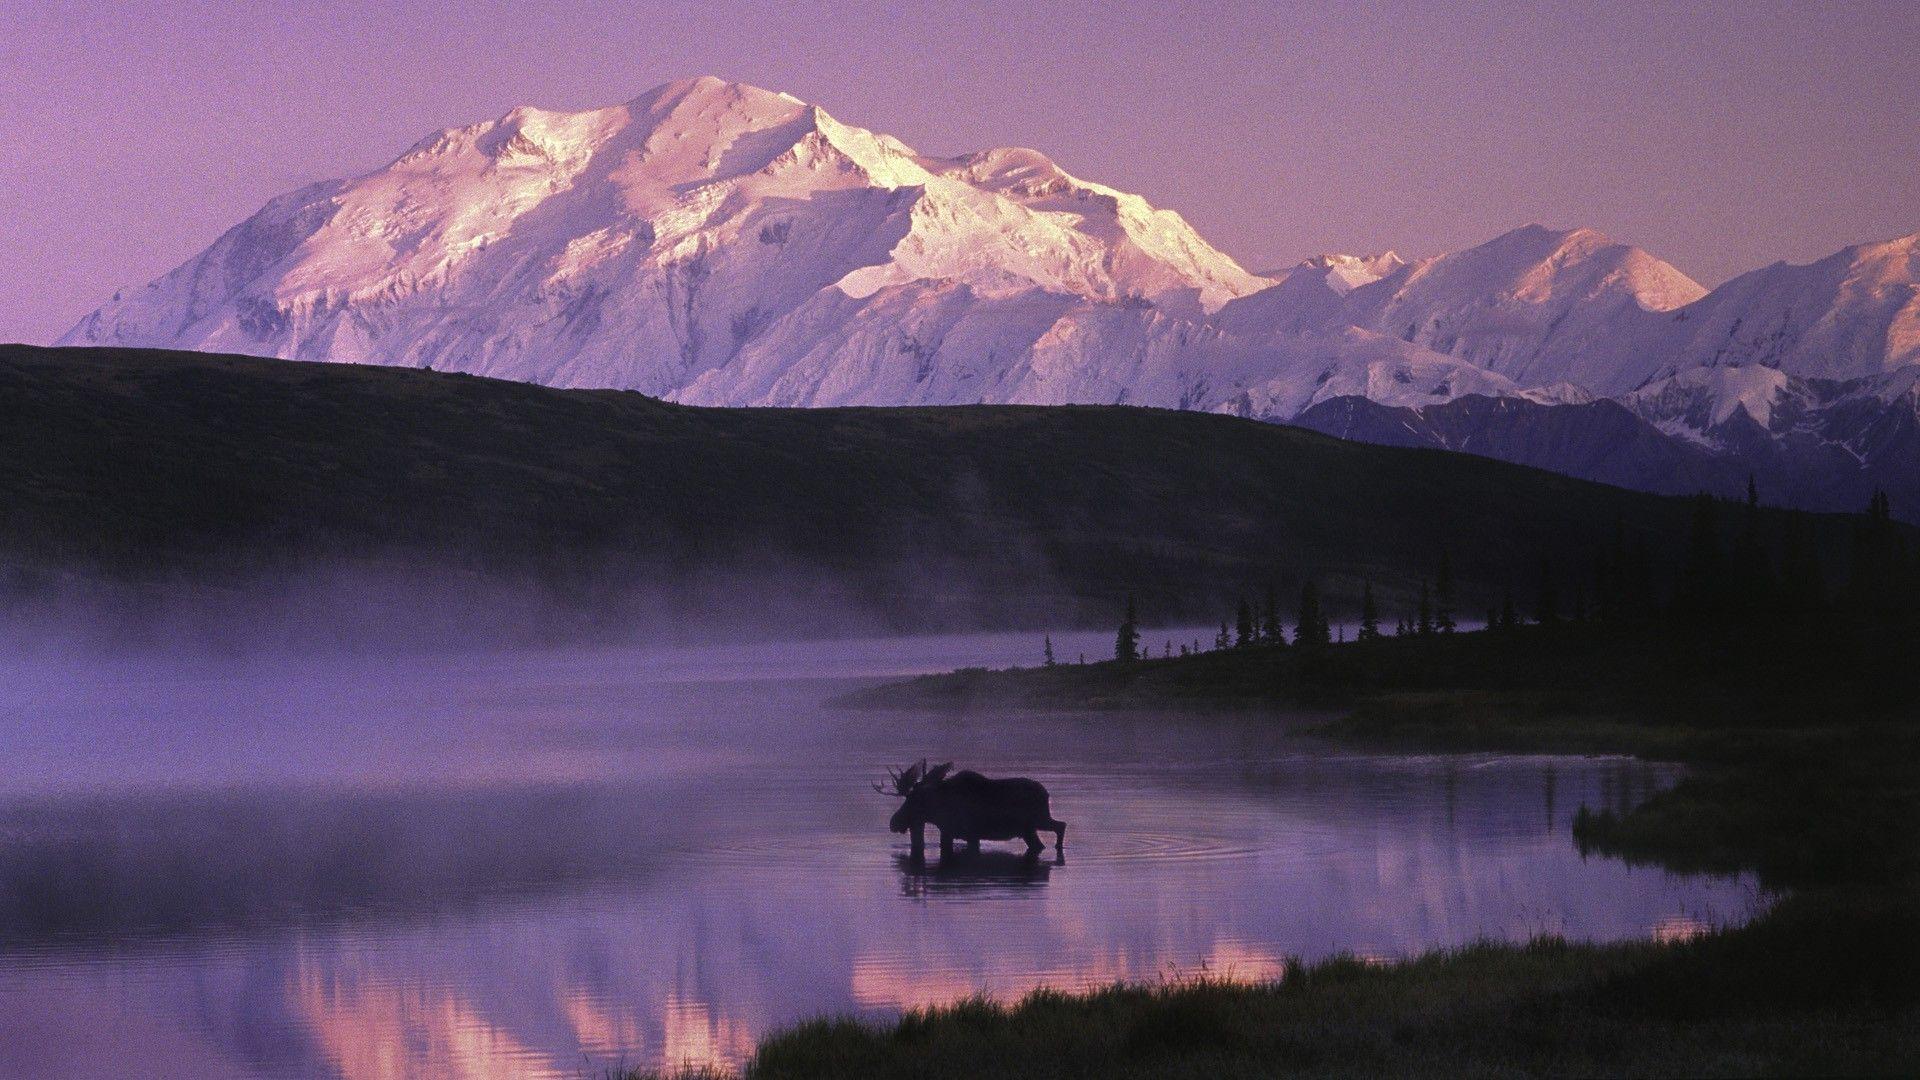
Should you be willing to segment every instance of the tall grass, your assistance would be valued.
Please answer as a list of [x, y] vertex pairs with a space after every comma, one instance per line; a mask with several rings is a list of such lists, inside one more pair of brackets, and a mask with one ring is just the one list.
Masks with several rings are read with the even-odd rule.
[[[1920, 1063], [1920, 1001], [1915, 981], [1920, 905], [1879, 894], [1796, 897], [1753, 926], [1705, 934], [1685, 943], [1578, 944], [1545, 937], [1522, 945], [1482, 943], [1381, 967], [1349, 956], [1297, 967], [1275, 982], [1250, 986], [1207, 976], [1070, 994], [1042, 989], [1010, 1004], [977, 997], [880, 1023], [843, 1018], [811, 1021], [767, 1039], [741, 1075], [749, 1080], [832, 1077], [1003, 1078], [1353, 1076], [1900, 1074]], [[711, 1077], [712, 1072], [624, 1074], [628, 1079]]]

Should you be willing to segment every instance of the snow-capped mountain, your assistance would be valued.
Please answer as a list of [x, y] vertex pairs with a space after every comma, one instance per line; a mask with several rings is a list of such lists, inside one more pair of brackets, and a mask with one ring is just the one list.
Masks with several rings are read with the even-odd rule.
[[1920, 232], [1885, 242], [1857, 245], [1805, 266], [1780, 263], [1732, 279], [1696, 303], [1675, 312], [1661, 351], [1666, 372], [1678, 372], [1700, 365], [1762, 364], [1805, 378], [1851, 379], [1877, 375], [1920, 363]]
[[[936, 160], [786, 95], [705, 78], [667, 84], [624, 105], [571, 114], [519, 108], [496, 120], [433, 134], [386, 167], [356, 179], [318, 184], [277, 199], [182, 267], [88, 316], [62, 342], [158, 345], [318, 359], [432, 366], [555, 385], [635, 388], [662, 395], [739, 403], [995, 397], [973, 378], [984, 367], [1004, 385], [1011, 367], [1081, 306], [1197, 318], [1265, 284], [1202, 240], [1179, 216], [1126, 193], [1076, 179], [1033, 150], [1005, 149]], [[768, 369], [824, 358], [849, 369], [789, 374]], [[943, 389], [933, 397], [919, 385], [938, 374]]]
[[1699, 299], [1706, 290], [1669, 264], [1590, 229], [1558, 231], [1535, 225], [1515, 230], [1477, 247], [1412, 264], [1350, 292], [1335, 317], [1340, 321], [1413, 342], [1491, 370], [1527, 387], [1569, 381], [1606, 394], [1626, 389], [1644, 378], [1636, 343], [1668, 312]]
[[[698, 405], [783, 405], [1115, 402], [1228, 412], [1277, 422], [1339, 413], [1353, 432], [1386, 429], [1337, 402], [1350, 398], [1422, 413], [1411, 429], [1438, 446], [1459, 438], [1458, 423], [1521, 431], [1524, 438], [1480, 436], [1481, 448], [1524, 444], [1527, 461], [1564, 458], [1575, 473], [1604, 458], [1608, 478], [1679, 459], [1664, 453], [1572, 454], [1565, 440], [1671, 438], [1698, 454], [1752, 457], [1757, 442], [1832, 447], [1837, 462], [1910, 422], [1911, 372], [1920, 368], [1920, 234], [1851, 248], [1807, 266], [1769, 266], [1708, 291], [1669, 264], [1590, 229], [1519, 228], [1473, 248], [1425, 259], [1327, 254], [1268, 275], [1250, 274], [1169, 210], [1070, 174], [1038, 151], [1015, 148], [936, 158], [787, 95], [704, 77], [666, 84], [625, 104], [569, 114], [529, 108], [427, 137], [383, 169], [278, 197], [199, 255], [143, 289], [119, 292], [59, 342], [169, 347], [440, 368], [559, 386], [628, 388]], [[1467, 397], [1510, 400], [1511, 408], [1432, 411]]]
[[1396, 253], [1390, 251], [1376, 256], [1325, 254], [1306, 260], [1294, 267], [1265, 275], [1274, 282], [1269, 288], [1226, 304], [1215, 320], [1222, 327], [1238, 333], [1297, 332], [1336, 323], [1344, 299], [1353, 289], [1373, 282], [1407, 265]]

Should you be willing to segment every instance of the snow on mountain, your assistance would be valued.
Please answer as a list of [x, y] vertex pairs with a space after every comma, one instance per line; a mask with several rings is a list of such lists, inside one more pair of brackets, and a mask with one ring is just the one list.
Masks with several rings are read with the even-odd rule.
[[[891, 311], [975, 330], [996, 346], [1018, 341], [1024, 324], [985, 329], [964, 307], [1026, 312], [1069, 304], [1148, 306], [1194, 319], [1265, 284], [1203, 241], [1179, 216], [1132, 195], [1076, 179], [1033, 150], [995, 150], [953, 159], [927, 159], [893, 138], [847, 125], [791, 96], [703, 78], [667, 84], [624, 105], [571, 114], [519, 108], [496, 120], [429, 136], [387, 167], [356, 179], [318, 184], [278, 199], [147, 289], [120, 296], [73, 328], [60, 343], [165, 346], [446, 368], [555, 385], [619, 387], [706, 397], [739, 386], [826, 403], [860, 394], [848, 372], [818, 373], [811, 393], [778, 391], [779, 377], [726, 373], [756, 341], [790, 359], [834, 353], [844, 344], [817, 335], [866, 330], [837, 361], [875, 363], [874, 323]], [[884, 365], [888, 381], [921, 363], [897, 340]], [[1016, 363], [1014, 354], [967, 355], [971, 364]]]
[[1593, 229], [1558, 231], [1535, 225], [1517, 229], [1476, 247], [1411, 264], [1348, 293], [1334, 319], [1406, 340], [1491, 370], [1527, 387], [1566, 381], [1608, 394], [1627, 389], [1645, 379], [1647, 362], [1633, 347], [1662, 314], [1698, 299], [1706, 290], [1679, 271], [1641, 250], [1616, 243]]
[[[1667, 263], [1589, 229], [1520, 228], [1473, 248], [1409, 263], [1395, 255], [1323, 255], [1264, 278], [1247, 272], [1168, 209], [1071, 175], [1037, 150], [1011, 147], [937, 159], [787, 95], [701, 77], [667, 84], [622, 105], [571, 113], [528, 108], [426, 137], [389, 165], [360, 177], [312, 185], [275, 199], [199, 255], [143, 289], [122, 293], [74, 327], [59, 343], [173, 347], [442, 368], [558, 386], [628, 388], [701, 405], [777, 405], [1126, 402], [1287, 420], [1341, 396], [1419, 410], [1468, 395], [1520, 399], [1545, 407], [1584, 406], [1611, 396], [1674, 437], [1724, 447], [1742, 418], [1764, 432], [1843, 403], [1849, 431], [1913, 395], [1872, 381], [1833, 388], [1820, 381], [1878, 379], [1920, 363], [1920, 235], [1852, 248], [1807, 266], [1773, 265], [1708, 292]], [[1519, 407], [1532, 441], [1552, 422]]]
[[1695, 367], [1643, 387], [1621, 398], [1630, 409], [1659, 426], [1689, 433], [1689, 437], [1703, 437], [1732, 419], [1736, 411], [1763, 428], [1772, 427], [1777, 408], [1794, 402], [1807, 403], [1814, 399], [1805, 383], [1776, 368], [1756, 364], [1743, 366]]
[[1214, 322], [1230, 332], [1242, 333], [1283, 332], [1288, 333], [1339, 326], [1338, 314], [1344, 298], [1356, 287], [1370, 283], [1407, 265], [1392, 251], [1377, 256], [1323, 255], [1308, 259], [1294, 267], [1266, 275], [1274, 284], [1253, 294], [1227, 303], [1215, 317]]
[[1765, 364], [1799, 376], [1844, 379], [1864, 377], [1920, 363], [1920, 232], [1884, 242], [1854, 246], [1808, 265], [1777, 264], [1732, 279], [1701, 300], [1675, 313], [1663, 351], [1669, 372], [1699, 365]]

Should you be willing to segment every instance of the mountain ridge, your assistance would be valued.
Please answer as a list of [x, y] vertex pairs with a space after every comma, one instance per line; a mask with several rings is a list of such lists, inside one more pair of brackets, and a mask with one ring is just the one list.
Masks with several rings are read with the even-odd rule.
[[[316, 568], [367, 584], [346, 593], [348, 609], [397, 613], [396, 596], [488, 596], [482, 586], [555, 595], [577, 609], [651, 615], [678, 604], [690, 620], [723, 613], [765, 627], [775, 606], [789, 625], [821, 628], [840, 607], [860, 608], [884, 627], [1108, 623], [1129, 591], [1155, 619], [1212, 617], [1231, 599], [1270, 583], [1296, 593], [1308, 575], [1346, 605], [1369, 580], [1380, 595], [1409, 599], [1446, 547], [1464, 596], [1484, 600], [1546, 554], [1584, 568], [1583, 549], [1610, 541], [1617, 524], [1657, 545], [1685, 535], [1689, 504], [1462, 454], [1362, 445], [1295, 428], [1190, 412], [1103, 406], [708, 410], [627, 392], [563, 390], [448, 373], [174, 351], [0, 347], [0, 595], [28, 601], [79, 581], [108, 580], [218, 608], [251, 594], [311, 619], [286, 584]], [[482, 604], [447, 623], [465, 636], [511, 618]], [[1848, 519], [1811, 518], [1840, 551]], [[145, 602], [93, 605], [114, 612], [152, 612]]]
[[[1262, 277], [1213, 247], [1174, 211], [1072, 174], [1038, 150], [1011, 146], [937, 158], [788, 95], [701, 76], [665, 84], [618, 105], [567, 113], [526, 107], [426, 136], [381, 169], [283, 194], [146, 289], [120, 293], [60, 338], [62, 344], [183, 348], [455, 370], [558, 387], [633, 389], [689, 404], [774, 406], [1131, 403], [1287, 421], [1344, 394], [1416, 410], [1477, 394], [1572, 406], [1607, 397], [1626, 405], [1676, 378], [1731, 386], [1689, 371], [1765, 367], [1785, 378], [1859, 384], [1821, 394], [1865, 408], [1872, 381], [1920, 363], [1920, 233], [1848, 248], [1810, 264], [1767, 266], [1708, 290], [1657, 257], [1591, 229], [1524, 225], [1474, 247], [1426, 258], [1323, 255]], [[1652, 421], [1661, 432], [1732, 460], [1755, 449], [1664, 416]]]

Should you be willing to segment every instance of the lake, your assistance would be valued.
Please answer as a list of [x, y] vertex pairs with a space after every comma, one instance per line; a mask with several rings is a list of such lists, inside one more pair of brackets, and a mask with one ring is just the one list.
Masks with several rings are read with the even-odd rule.
[[[1624, 808], [1674, 780], [1675, 770], [1624, 759], [1360, 753], [1316, 743], [1294, 730], [1310, 717], [863, 714], [822, 704], [835, 695], [889, 674], [1037, 660], [1037, 634], [654, 650], [598, 649], [429, 658], [21, 665], [0, 675], [0, 1076], [597, 1076], [615, 1064], [738, 1063], [767, 1030], [825, 1012], [875, 1016], [966, 996], [1211, 973], [1253, 979], [1280, 974], [1288, 960], [1349, 952], [1383, 961], [1482, 937], [1673, 938], [1751, 917], [1766, 901], [1751, 879], [1683, 876], [1578, 854], [1568, 829], [1579, 806]], [[1018, 859], [1019, 844], [991, 845], [977, 858], [915, 868], [885, 822], [897, 804], [868, 785], [919, 757], [1045, 781], [1069, 830], [1064, 861]], [[1107, 655], [1111, 634], [1054, 634], [1060, 657]]]

